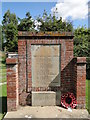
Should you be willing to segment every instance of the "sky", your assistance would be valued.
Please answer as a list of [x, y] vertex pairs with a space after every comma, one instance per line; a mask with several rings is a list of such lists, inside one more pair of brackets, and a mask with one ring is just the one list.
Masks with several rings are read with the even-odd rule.
[[2, 2], [2, 15], [0, 21], [3, 19], [3, 16], [8, 9], [9, 9], [11, 13], [15, 13], [17, 17], [24, 18], [26, 13], [26, 12], [30, 12], [32, 17], [32, 18], [36, 19], [37, 16], [40, 15], [42, 16], [44, 9], [46, 10], [48, 14], [50, 13], [52, 14], [56, 9], [57, 8], [56, 16], [59, 18], [60, 16], [64, 19], [62, 20], [68, 20], [72, 21], [74, 28], [76, 28], [80, 26], [84, 26], [88, 27], [88, 3], [87, 5], [88, 0], [62, 0], [64, 1], [59, 0], [56, 2]]

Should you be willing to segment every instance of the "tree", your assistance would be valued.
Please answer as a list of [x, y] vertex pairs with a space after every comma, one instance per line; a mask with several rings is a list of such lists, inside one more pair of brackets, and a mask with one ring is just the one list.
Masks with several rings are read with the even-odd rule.
[[17, 44], [18, 40], [17, 37], [18, 33], [17, 28], [18, 21], [15, 14], [9, 12], [11, 11], [9, 10], [4, 14], [2, 23], [3, 25], [2, 29], [3, 33], [4, 46], [6, 47], [6, 51], [11, 52], [16, 52], [17, 50]]
[[38, 16], [40, 17], [37, 17], [37, 21], [42, 24], [38, 25], [38, 30], [41, 31], [58, 31], [58, 32], [62, 31], [66, 31], [70, 32], [73, 31], [73, 27], [72, 23], [68, 21], [68, 22], [62, 20], [62, 18], [61, 16], [58, 20], [56, 16], [55, 17], [55, 12], [53, 15], [49, 14], [49, 16], [45, 10], [44, 11], [42, 17]]
[[75, 29], [74, 34], [74, 56], [78, 57], [76, 56], [82, 57], [86, 57], [87, 58], [86, 73], [87, 79], [90, 79], [90, 29], [89, 29], [82, 27], [80, 28]]
[[20, 23], [18, 26], [18, 30], [21, 31], [34, 31], [35, 25], [34, 26], [34, 21], [31, 16], [29, 11], [28, 13], [27, 11], [26, 16], [26, 17], [22, 19], [21, 20], [18, 16], [18, 19]]
[[90, 34], [90, 30], [86, 28], [83, 27], [75, 29], [74, 34], [74, 56], [78, 56], [83, 57], [81, 56], [85, 57], [89, 57], [90, 55], [88, 43], [89, 43], [88, 34]]

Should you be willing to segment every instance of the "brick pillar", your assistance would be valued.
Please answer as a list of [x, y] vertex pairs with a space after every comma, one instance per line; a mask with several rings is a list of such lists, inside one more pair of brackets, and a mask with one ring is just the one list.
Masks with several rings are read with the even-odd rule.
[[17, 110], [18, 104], [18, 61], [17, 63], [18, 59], [16, 58], [8, 58], [6, 59], [7, 69], [7, 111], [12, 111]]
[[86, 91], [86, 58], [84, 57], [77, 57], [77, 81], [76, 85], [77, 83], [76, 87], [77, 86], [76, 90], [77, 94], [76, 92], [77, 100], [77, 108], [85, 108], [86, 106], [85, 102], [86, 103], [85, 99], [86, 97], [86, 93], [85, 95]]

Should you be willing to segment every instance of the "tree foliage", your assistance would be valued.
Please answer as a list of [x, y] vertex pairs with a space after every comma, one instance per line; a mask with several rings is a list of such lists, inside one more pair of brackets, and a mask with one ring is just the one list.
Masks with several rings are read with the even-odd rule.
[[62, 18], [61, 16], [58, 20], [54, 13], [53, 15], [49, 14], [49, 16], [45, 10], [44, 11], [42, 17], [38, 16], [40, 17], [37, 17], [37, 21], [42, 24], [38, 25], [38, 30], [41, 31], [59, 31], [57, 32], [64, 31], [70, 31], [68, 32], [73, 31], [73, 27], [71, 22], [68, 21], [68, 22], [62, 20]]
[[89, 29], [82, 27], [80, 28], [75, 29], [74, 34], [74, 56], [79, 57], [77, 56], [82, 57], [87, 57], [87, 62], [86, 69], [87, 75], [86, 73], [87, 79], [90, 79], [90, 29]]
[[[4, 14], [2, 24], [3, 35], [2, 39], [4, 44], [2, 45], [6, 46], [6, 50], [9, 51], [17, 51], [17, 37], [18, 31], [35, 31], [35, 26], [36, 28], [35, 21], [34, 19], [33, 21], [31, 14], [30, 16], [30, 12], [27, 12], [25, 18], [22, 19], [20, 18], [17, 19], [16, 15], [12, 13], [11, 14], [9, 10]], [[63, 21], [62, 17], [61, 16], [58, 20], [56, 16], [55, 17], [55, 12], [53, 15], [49, 14], [49, 16], [45, 10], [44, 10], [43, 14], [40, 18], [40, 16], [37, 17], [36, 21], [41, 24], [39, 24], [38, 23], [37, 30], [40, 31], [59, 31], [57, 32], [64, 31], [68, 31], [72, 32], [73, 31], [73, 27], [72, 22], [68, 21], [69, 22]], [[90, 34], [90, 30], [86, 28], [82, 27], [80, 28], [78, 28], [74, 30], [74, 56], [90, 56], [89, 48], [88, 46], [89, 40], [90, 38], [88, 38], [88, 34]]]
[[18, 33], [17, 28], [18, 21], [15, 14], [11, 13], [10, 12], [9, 10], [4, 14], [2, 24], [3, 24], [2, 31], [3, 29], [3, 34], [4, 46], [6, 47], [6, 51], [13, 52], [17, 51], [17, 37]]
[[18, 17], [18, 19], [20, 23], [18, 26], [18, 30], [21, 31], [34, 31], [35, 25], [34, 26], [34, 21], [31, 16], [29, 11], [28, 13], [27, 11], [26, 16], [26, 17], [22, 19]]
[[86, 28], [83, 27], [75, 29], [74, 34], [74, 56], [76, 56], [83, 57], [81, 56], [85, 57], [89, 57], [90, 56], [89, 43], [90, 39], [88, 35], [90, 34], [90, 30]]

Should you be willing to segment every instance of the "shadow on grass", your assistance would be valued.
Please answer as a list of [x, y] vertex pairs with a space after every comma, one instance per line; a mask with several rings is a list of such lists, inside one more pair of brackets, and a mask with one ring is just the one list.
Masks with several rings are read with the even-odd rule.
[[0, 97], [1, 104], [2, 104], [0, 108], [0, 113], [2, 113], [3, 114], [7, 112], [7, 97]]
[[1, 64], [2, 62], [2, 64], [6, 64], [6, 58], [2, 58]]

